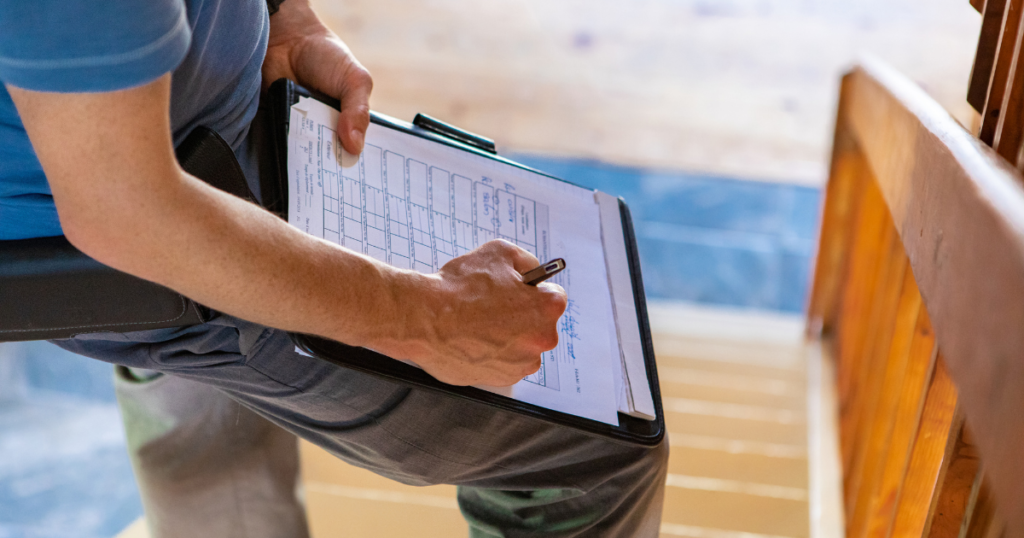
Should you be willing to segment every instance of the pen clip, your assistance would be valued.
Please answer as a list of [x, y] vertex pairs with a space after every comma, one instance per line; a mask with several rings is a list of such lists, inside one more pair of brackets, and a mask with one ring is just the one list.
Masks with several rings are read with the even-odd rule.
[[418, 113], [413, 120], [413, 125], [421, 128], [492, 154], [497, 155], [496, 146], [493, 140], [477, 135], [431, 117], [424, 114]]

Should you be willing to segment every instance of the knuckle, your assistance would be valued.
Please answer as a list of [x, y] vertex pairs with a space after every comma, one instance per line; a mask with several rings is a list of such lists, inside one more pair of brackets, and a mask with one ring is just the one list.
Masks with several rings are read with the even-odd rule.
[[560, 316], [565, 310], [567, 308], [568, 300], [567, 296], [564, 291], [563, 291], [550, 294], [550, 300], [549, 302], [553, 310]]
[[503, 239], [498, 239], [496, 240], [502, 251], [509, 254], [513, 254], [518, 252], [519, 249], [520, 248], [508, 241]]
[[365, 67], [361, 67], [357, 72], [356, 76], [356, 80], [357, 84], [364, 86], [369, 90], [373, 88], [374, 84], [374, 80], [372, 75]]
[[530, 362], [524, 365], [519, 376], [519, 378], [525, 377], [532, 374], [537, 372], [540, 368], [541, 364], [541, 357], [538, 355], [531, 357]]

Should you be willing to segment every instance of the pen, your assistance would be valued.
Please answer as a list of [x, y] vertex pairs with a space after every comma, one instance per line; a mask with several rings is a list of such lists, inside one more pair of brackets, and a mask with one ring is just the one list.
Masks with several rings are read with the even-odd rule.
[[557, 258], [541, 265], [527, 272], [522, 275], [524, 283], [528, 285], [535, 286], [548, 279], [566, 268], [566, 262], [561, 258]]

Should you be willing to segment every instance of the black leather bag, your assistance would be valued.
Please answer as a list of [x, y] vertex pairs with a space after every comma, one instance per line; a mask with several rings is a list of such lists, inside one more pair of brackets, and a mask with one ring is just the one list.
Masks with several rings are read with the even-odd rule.
[[[127, 332], [198, 324], [207, 321], [213, 315], [209, 309], [167, 288], [105, 266], [84, 254], [62, 236], [0, 242], [0, 341], [19, 341], [68, 338], [79, 334], [97, 332]], [[184, 170], [214, 186], [237, 196], [254, 201], [243, 173], [229, 145], [215, 131], [199, 126], [177, 148], [176, 155]]]

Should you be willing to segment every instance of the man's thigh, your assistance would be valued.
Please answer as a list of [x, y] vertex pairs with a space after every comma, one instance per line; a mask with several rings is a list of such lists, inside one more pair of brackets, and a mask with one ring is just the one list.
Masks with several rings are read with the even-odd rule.
[[482, 405], [426, 391], [415, 390], [297, 353], [286, 333], [222, 315], [211, 323], [192, 328], [113, 335], [95, 335], [58, 342], [62, 347], [94, 358], [133, 367], [154, 369], [215, 386], [254, 411], [295, 434], [321, 446], [346, 461], [402, 482], [417, 485], [444, 483], [502, 489], [570, 488], [588, 492], [612, 474], [649, 459], [649, 450], [617, 444]]

